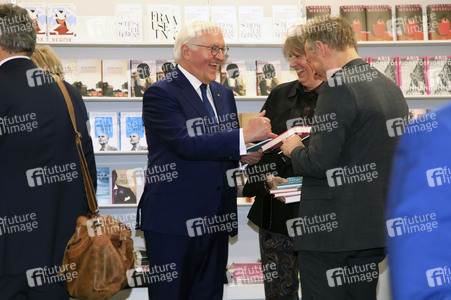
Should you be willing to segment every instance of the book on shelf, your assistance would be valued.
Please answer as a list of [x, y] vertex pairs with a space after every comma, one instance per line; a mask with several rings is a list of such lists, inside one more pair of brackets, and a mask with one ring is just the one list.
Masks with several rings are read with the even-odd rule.
[[149, 41], [152, 43], [166, 43], [170, 44], [174, 43], [178, 33], [181, 28], [181, 15], [180, 6], [172, 5], [166, 5], [163, 4], [159, 5], [148, 5], [147, 19], [149, 20], [149, 26], [148, 30], [149, 34]]
[[235, 96], [246, 96], [246, 75], [245, 60], [240, 60], [238, 61], [226, 61], [222, 66], [220, 83], [227, 87], [231, 88]]
[[146, 139], [142, 117], [142, 112], [120, 112], [120, 118], [121, 148], [120, 146], [121, 151], [143, 151], [147, 150], [147, 146]]
[[372, 66], [378, 70], [390, 79], [396, 84], [399, 85], [398, 78], [399, 80], [398, 71], [399, 73], [398, 58], [396, 57], [390, 57], [386, 56], [388, 57], [373, 57], [369, 58], [369, 62], [371, 66]]
[[235, 6], [211, 6], [211, 20], [217, 23], [222, 30], [224, 39], [226, 43], [236, 43], [238, 40], [238, 21], [237, 14]]
[[117, 37], [119, 42], [130, 42], [143, 43], [143, 32], [142, 9], [142, 4], [117, 4], [116, 7], [117, 24], [118, 26]]
[[156, 60], [156, 81], [158, 81], [170, 74], [175, 67], [175, 63], [173, 59], [160, 59]]
[[112, 170], [111, 178], [112, 180], [112, 185], [111, 189], [112, 201], [113, 204], [137, 204], [137, 200], [141, 197], [144, 185], [144, 173], [142, 168], [138, 168], [136, 169], [120, 169]]
[[262, 41], [263, 35], [263, 27], [264, 23], [263, 12], [263, 6], [240, 6], [238, 10], [239, 12], [239, 41], [242, 43], [257, 43]]
[[189, 24], [194, 21], [197, 20], [204, 20], [209, 21], [210, 14], [209, 11], [209, 7], [207, 6], [185, 6], [184, 11], [184, 24]]
[[427, 58], [427, 68], [428, 66], [427, 75], [429, 87], [429, 95], [451, 95], [451, 56], [434, 56]]
[[366, 8], [366, 20], [367, 24], [366, 26], [368, 34], [367, 35], [367, 41], [393, 41], [393, 30], [392, 9], [391, 5], [367, 5]]
[[142, 97], [146, 89], [152, 85], [156, 80], [157, 70], [156, 66], [156, 62], [153, 60], [144, 61], [142, 60], [130, 60], [130, 72], [131, 76], [130, 81], [131, 84], [130, 89], [131, 93], [131, 97]]
[[111, 185], [110, 168], [108, 167], [101, 167], [99, 166], [96, 168], [97, 172], [97, 189], [96, 194], [98, 205], [108, 205], [112, 204], [110, 190]]
[[65, 73], [64, 77], [66, 81], [74, 86], [78, 91], [82, 97], [97, 97], [102, 96], [102, 63], [100, 59], [61, 59]]
[[74, 42], [74, 38], [76, 35], [75, 29], [77, 24], [76, 7], [72, 4], [49, 4], [48, 7], [47, 17], [48, 27], [48, 41], [54, 43], [70, 43]]
[[93, 142], [94, 152], [113, 151], [119, 151], [119, 121], [117, 112], [90, 112], [89, 116], [91, 131], [91, 137], [93, 138]]
[[103, 96], [112, 97], [128, 97], [129, 93], [129, 62], [126, 60], [102, 60], [102, 86]]
[[316, 5], [314, 6], [306, 6], [306, 16], [307, 20], [314, 19], [324, 19], [324, 17], [332, 16], [331, 15], [331, 6], [329, 5]]
[[280, 83], [281, 75], [281, 62], [278, 60], [268, 61], [260, 60], [256, 60], [256, 82], [257, 96], [266, 96]]
[[273, 5], [272, 8], [272, 39], [277, 42], [283, 43], [286, 37], [288, 29], [298, 24], [299, 24], [299, 19], [297, 14], [298, 12], [296, 5]]
[[135, 263], [135, 267], [144, 266], [149, 266], [149, 260], [147, 252], [145, 247], [143, 247], [135, 246], [134, 249]]
[[46, 4], [40, 3], [24, 3], [19, 5], [26, 9], [27, 9], [28, 13], [34, 24], [36, 29], [36, 40], [38, 43], [47, 42], [47, 9]]
[[410, 120], [414, 120], [419, 118], [427, 114], [428, 110], [426, 109], [409, 109], [409, 115], [408, 119]]
[[400, 87], [402, 91], [405, 96], [414, 95], [426, 95], [428, 91], [428, 82], [426, 72], [426, 57], [416, 56], [410, 56], [406, 57], [399, 57], [399, 77]]
[[264, 151], [271, 149], [275, 149], [280, 147], [282, 144], [283, 139], [293, 136], [295, 134], [299, 135], [302, 139], [304, 139], [308, 137], [310, 133], [311, 127], [312, 126], [294, 126], [289, 129], [276, 137], [277, 138], [269, 139], [265, 140], [252, 146], [247, 149], [252, 149], [247, 152], [258, 151], [260, 148]]
[[234, 263], [229, 267], [228, 282], [230, 284], [254, 284], [263, 283], [264, 276], [263, 274], [263, 270], [261, 262], [257, 262], [255, 263]]
[[357, 41], [367, 41], [367, 32], [366, 9], [366, 5], [346, 5], [344, 6], [340, 6], [340, 16], [347, 20], [351, 25], [357, 35]]
[[428, 34], [429, 40], [444, 40], [451, 39], [451, 4], [432, 4], [427, 6], [426, 11], [427, 9], [428, 30]]
[[407, 4], [405, 5], [395, 5], [396, 31], [397, 40], [401, 41], [406, 40], [424, 40], [423, 31], [423, 25], [422, 6], [419, 4]]

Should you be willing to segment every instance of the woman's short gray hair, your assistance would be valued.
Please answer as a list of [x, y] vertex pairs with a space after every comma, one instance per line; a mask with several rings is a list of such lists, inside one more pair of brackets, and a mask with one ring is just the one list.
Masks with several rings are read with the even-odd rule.
[[213, 32], [222, 32], [221, 27], [217, 24], [213, 22], [201, 20], [196, 20], [189, 24], [184, 26], [179, 32], [174, 45], [174, 59], [177, 64], [180, 61], [182, 57], [181, 49], [183, 44], [188, 44], [191, 49], [195, 49], [199, 39], [204, 33]]

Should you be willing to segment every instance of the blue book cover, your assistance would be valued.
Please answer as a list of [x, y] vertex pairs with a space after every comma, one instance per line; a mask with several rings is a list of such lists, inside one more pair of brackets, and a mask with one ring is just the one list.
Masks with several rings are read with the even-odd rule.
[[98, 205], [107, 205], [112, 204], [110, 193], [110, 186], [111, 188], [110, 180], [110, 178], [111, 180], [109, 167], [98, 167], [96, 168], [97, 172], [97, 191], [96, 195], [97, 197]]
[[108, 151], [118, 151], [119, 147], [119, 124], [118, 113], [114, 112], [92, 112], [89, 114], [90, 120], [91, 132], [91, 136], [93, 140], [94, 152]]
[[146, 139], [142, 117], [142, 112], [120, 112], [121, 146], [121, 151], [147, 151], [147, 146]]

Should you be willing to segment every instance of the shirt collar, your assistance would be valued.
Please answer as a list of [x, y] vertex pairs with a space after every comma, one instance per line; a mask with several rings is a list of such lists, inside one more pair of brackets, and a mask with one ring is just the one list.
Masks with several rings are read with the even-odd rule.
[[17, 59], [24, 58], [29, 60], [31, 59], [27, 56], [11, 56], [13, 57], [9, 57], [1, 61], [0, 62], [0, 66], [1, 66], [8, 61], [15, 59]]
[[183, 74], [188, 80], [191, 84], [195, 90], [199, 89], [202, 82], [193, 75], [190, 73], [185, 69], [179, 65], [178, 66], [178, 67]]

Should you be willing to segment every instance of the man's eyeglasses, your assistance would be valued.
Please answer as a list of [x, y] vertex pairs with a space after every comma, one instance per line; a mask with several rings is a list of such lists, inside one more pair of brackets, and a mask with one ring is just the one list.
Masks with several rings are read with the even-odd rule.
[[220, 52], [218, 51], [222, 51], [224, 55], [228, 55], [227, 54], [229, 50], [229, 47], [223, 47], [223, 48], [216, 46], [211, 46], [199, 45], [195, 44], [195, 46], [203, 47], [208, 48], [209, 48], [212, 55], [215, 56]]

